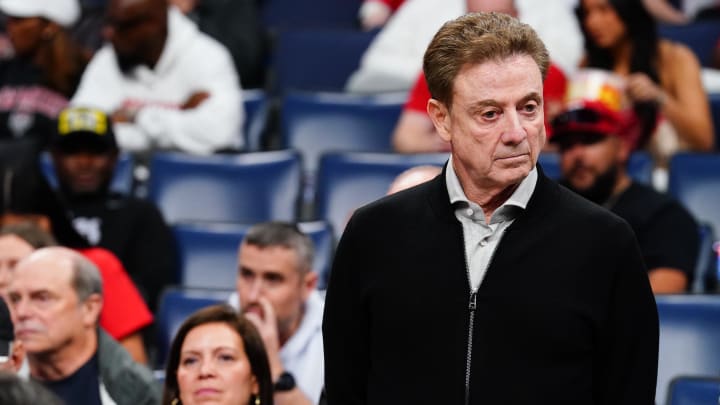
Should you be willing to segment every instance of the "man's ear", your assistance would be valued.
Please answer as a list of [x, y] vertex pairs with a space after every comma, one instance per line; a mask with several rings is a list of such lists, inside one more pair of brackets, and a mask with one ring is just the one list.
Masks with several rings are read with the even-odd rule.
[[618, 142], [618, 149], [617, 154], [618, 160], [624, 164], [626, 164], [628, 161], [632, 152], [632, 148], [629, 142], [619, 137]]
[[444, 141], [449, 142], [451, 141], [451, 132], [448, 108], [440, 101], [431, 98], [428, 102], [427, 107], [427, 111], [430, 118], [439, 135]]
[[99, 294], [91, 294], [82, 304], [83, 316], [83, 320], [85, 325], [94, 327], [98, 323], [103, 304], [103, 297]]
[[302, 280], [303, 300], [307, 300], [310, 294], [316, 289], [318, 281], [318, 274], [314, 271], [310, 270], [304, 275]]

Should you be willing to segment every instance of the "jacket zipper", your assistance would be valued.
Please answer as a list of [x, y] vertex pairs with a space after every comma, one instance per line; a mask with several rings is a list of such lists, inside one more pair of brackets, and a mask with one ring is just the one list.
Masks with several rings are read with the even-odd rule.
[[[471, 368], [475, 314], [477, 307], [477, 294], [478, 288], [473, 289], [468, 261], [467, 251], [465, 247], [465, 243], [464, 230], [462, 236], [463, 244], [465, 252], [465, 264], [468, 283], [470, 291], [468, 307], [469, 313], [469, 326], [467, 346], [466, 357], [465, 386], [465, 399], [464, 404], [469, 405], [470, 393], [470, 388]], [[486, 271], [489, 270], [500, 242], [509, 227], [502, 230], [498, 244], [488, 260]]]

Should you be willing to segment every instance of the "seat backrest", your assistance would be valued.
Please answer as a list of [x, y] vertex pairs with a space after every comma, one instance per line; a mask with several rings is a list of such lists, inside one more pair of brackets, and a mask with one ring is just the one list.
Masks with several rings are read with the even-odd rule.
[[704, 21], [702, 22], [696, 22], [685, 25], [661, 25], [659, 28], [659, 35], [664, 38], [683, 43], [689, 47], [695, 54], [703, 66], [711, 67], [712, 53], [717, 41], [720, 36], [720, 25], [715, 21]]
[[[627, 164], [627, 171], [632, 179], [648, 185], [652, 184], [652, 176], [654, 165], [652, 158], [647, 152], [641, 151], [636, 151], [631, 154]], [[541, 166], [546, 176], [556, 181], [562, 178], [562, 173], [560, 165], [560, 158], [559, 153], [553, 152], [542, 152], [538, 158], [538, 162]]]
[[[238, 263], [238, 247], [251, 225], [237, 224], [218, 224], [194, 223], [192, 224], [176, 224], [173, 229], [178, 245], [180, 272], [180, 283], [186, 287], [219, 288], [234, 288], [236, 282]], [[334, 246], [333, 235], [329, 224], [323, 221], [298, 223], [299, 229], [312, 238], [315, 249], [313, 268], [319, 275], [318, 289], [326, 288]]]
[[272, 58], [271, 69], [274, 75], [273, 93], [279, 95], [286, 94], [291, 91], [323, 91], [342, 92], [349, 77], [358, 68], [362, 56], [375, 35], [376, 31], [342, 30], [284, 30], [279, 32]]
[[695, 269], [693, 282], [691, 288], [691, 292], [698, 293], [714, 292], [718, 283], [717, 260], [717, 253], [714, 249], [715, 234], [712, 227], [706, 223], [701, 223], [699, 226], [700, 243], [697, 261]]
[[253, 223], [271, 220], [296, 220], [301, 180], [301, 161], [298, 153], [291, 151], [274, 151], [229, 155], [194, 156], [177, 153], [158, 153], [152, 156], [148, 186], [148, 196], [160, 209], [168, 223], [204, 221], [246, 223]]
[[284, 98], [281, 114], [281, 143], [283, 147], [299, 150], [302, 154], [307, 172], [313, 174], [316, 170], [321, 154], [332, 151], [392, 152], [391, 137], [403, 105], [405, 96], [394, 94], [390, 96], [363, 96], [329, 93], [292, 93]]
[[358, 25], [357, 14], [361, 4], [362, 0], [264, 0], [262, 4], [262, 15], [264, 26], [274, 29], [279, 29], [291, 27], [302, 28], [350, 28], [357, 29]]
[[656, 299], [660, 324], [658, 377], [656, 393], [656, 400], [661, 401], [665, 398], [670, 381], [675, 377], [681, 375], [717, 375], [720, 371], [720, 312], [720, 296], [708, 295], [657, 295]]
[[712, 117], [715, 135], [714, 141], [715, 143], [715, 150], [720, 151], [720, 93], [709, 94], [709, 102], [711, 110]]
[[202, 308], [212, 305], [225, 302], [233, 291], [228, 289], [223, 290], [170, 288], [164, 291], [161, 297], [156, 321], [157, 331], [157, 339], [156, 343], [157, 351], [156, 366], [160, 367], [164, 367], [172, 340], [180, 326], [189, 315]]
[[395, 177], [404, 171], [412, 167], [422, 165], [430, 165], [443, 166], [449, 157], [447, 153], [409, 155], [405, 154], [355, 153], [331, 153], [322, 156], [319, 170], [315, 206], [315, 217], [329, 222], [333, 228], [337, 240], [342, 233], [346, 223], [355, 209], [361, 206], [384, 196]]
[[[118, 157], [112, 180], [110, 185], [110, 189], [115, 192], [126, 195], [131, 195], [133, 190], [134, 176], [133, 172], [134, 168], [134, 158], [129, 153], [121, 152]], [[52, 159], [49, 153], [45, 152], [40, 155], [40, 163], [42, 171], [49, 183], [54, 189], [58, 189], [58, 181]]]
[[252, 152], [261, 151], [261, 139], [267, 119], [269, 110], [269, 105], [266, 94], [263, 89], [243, 89], [242, 92], [245, 117], [243, 128], [243, 132], [245, 139], [245, 149]]
[[669, 177], [668, 192], [687, 208], [699, 222], [708, 222], [716, 232], [720, 227], [720, 154], [678, 153], [671, 158], [669, 169]]
[[667, 405], [716, 405], [720, 403], [720, 377], [716, 376], [699, 377], [697, 376], [685, 376], [677, 377], [671, 382]]

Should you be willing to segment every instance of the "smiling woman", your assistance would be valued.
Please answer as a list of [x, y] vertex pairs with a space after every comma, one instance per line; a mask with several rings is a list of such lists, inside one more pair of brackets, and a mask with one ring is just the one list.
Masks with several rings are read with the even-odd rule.
[[179, 329], [172, 345], [167, 367], [163, 405], [190, 405], [211, 402], [221, 405], [273, 405], [272, 385], [266, 351], [258, 332], [252, 324], [230, 307], [218, 305], [201, 309], [190, 316]]

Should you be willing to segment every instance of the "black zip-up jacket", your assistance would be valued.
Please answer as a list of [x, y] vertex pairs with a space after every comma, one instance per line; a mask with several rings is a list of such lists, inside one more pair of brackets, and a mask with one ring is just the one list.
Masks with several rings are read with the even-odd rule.
[[[356, 211], [339, 243], [327, 293], [323, 326], [327, 396], [329, 405], [438, 404], [545, 404], [650, 405], [654, 403], [658, 345], [658, 321], [656, 307], [637, 242], [628, 224], [616, 216], [548, 180], [539, 168], [538, 183], [526, 209], [507, 230], [494, 255], [476, 297], [470, 297], [461, 226], [450, 203], [443, 174], [429, 182], [378, 201]], [[469, 330], [472, 313], [474, 328]]]

